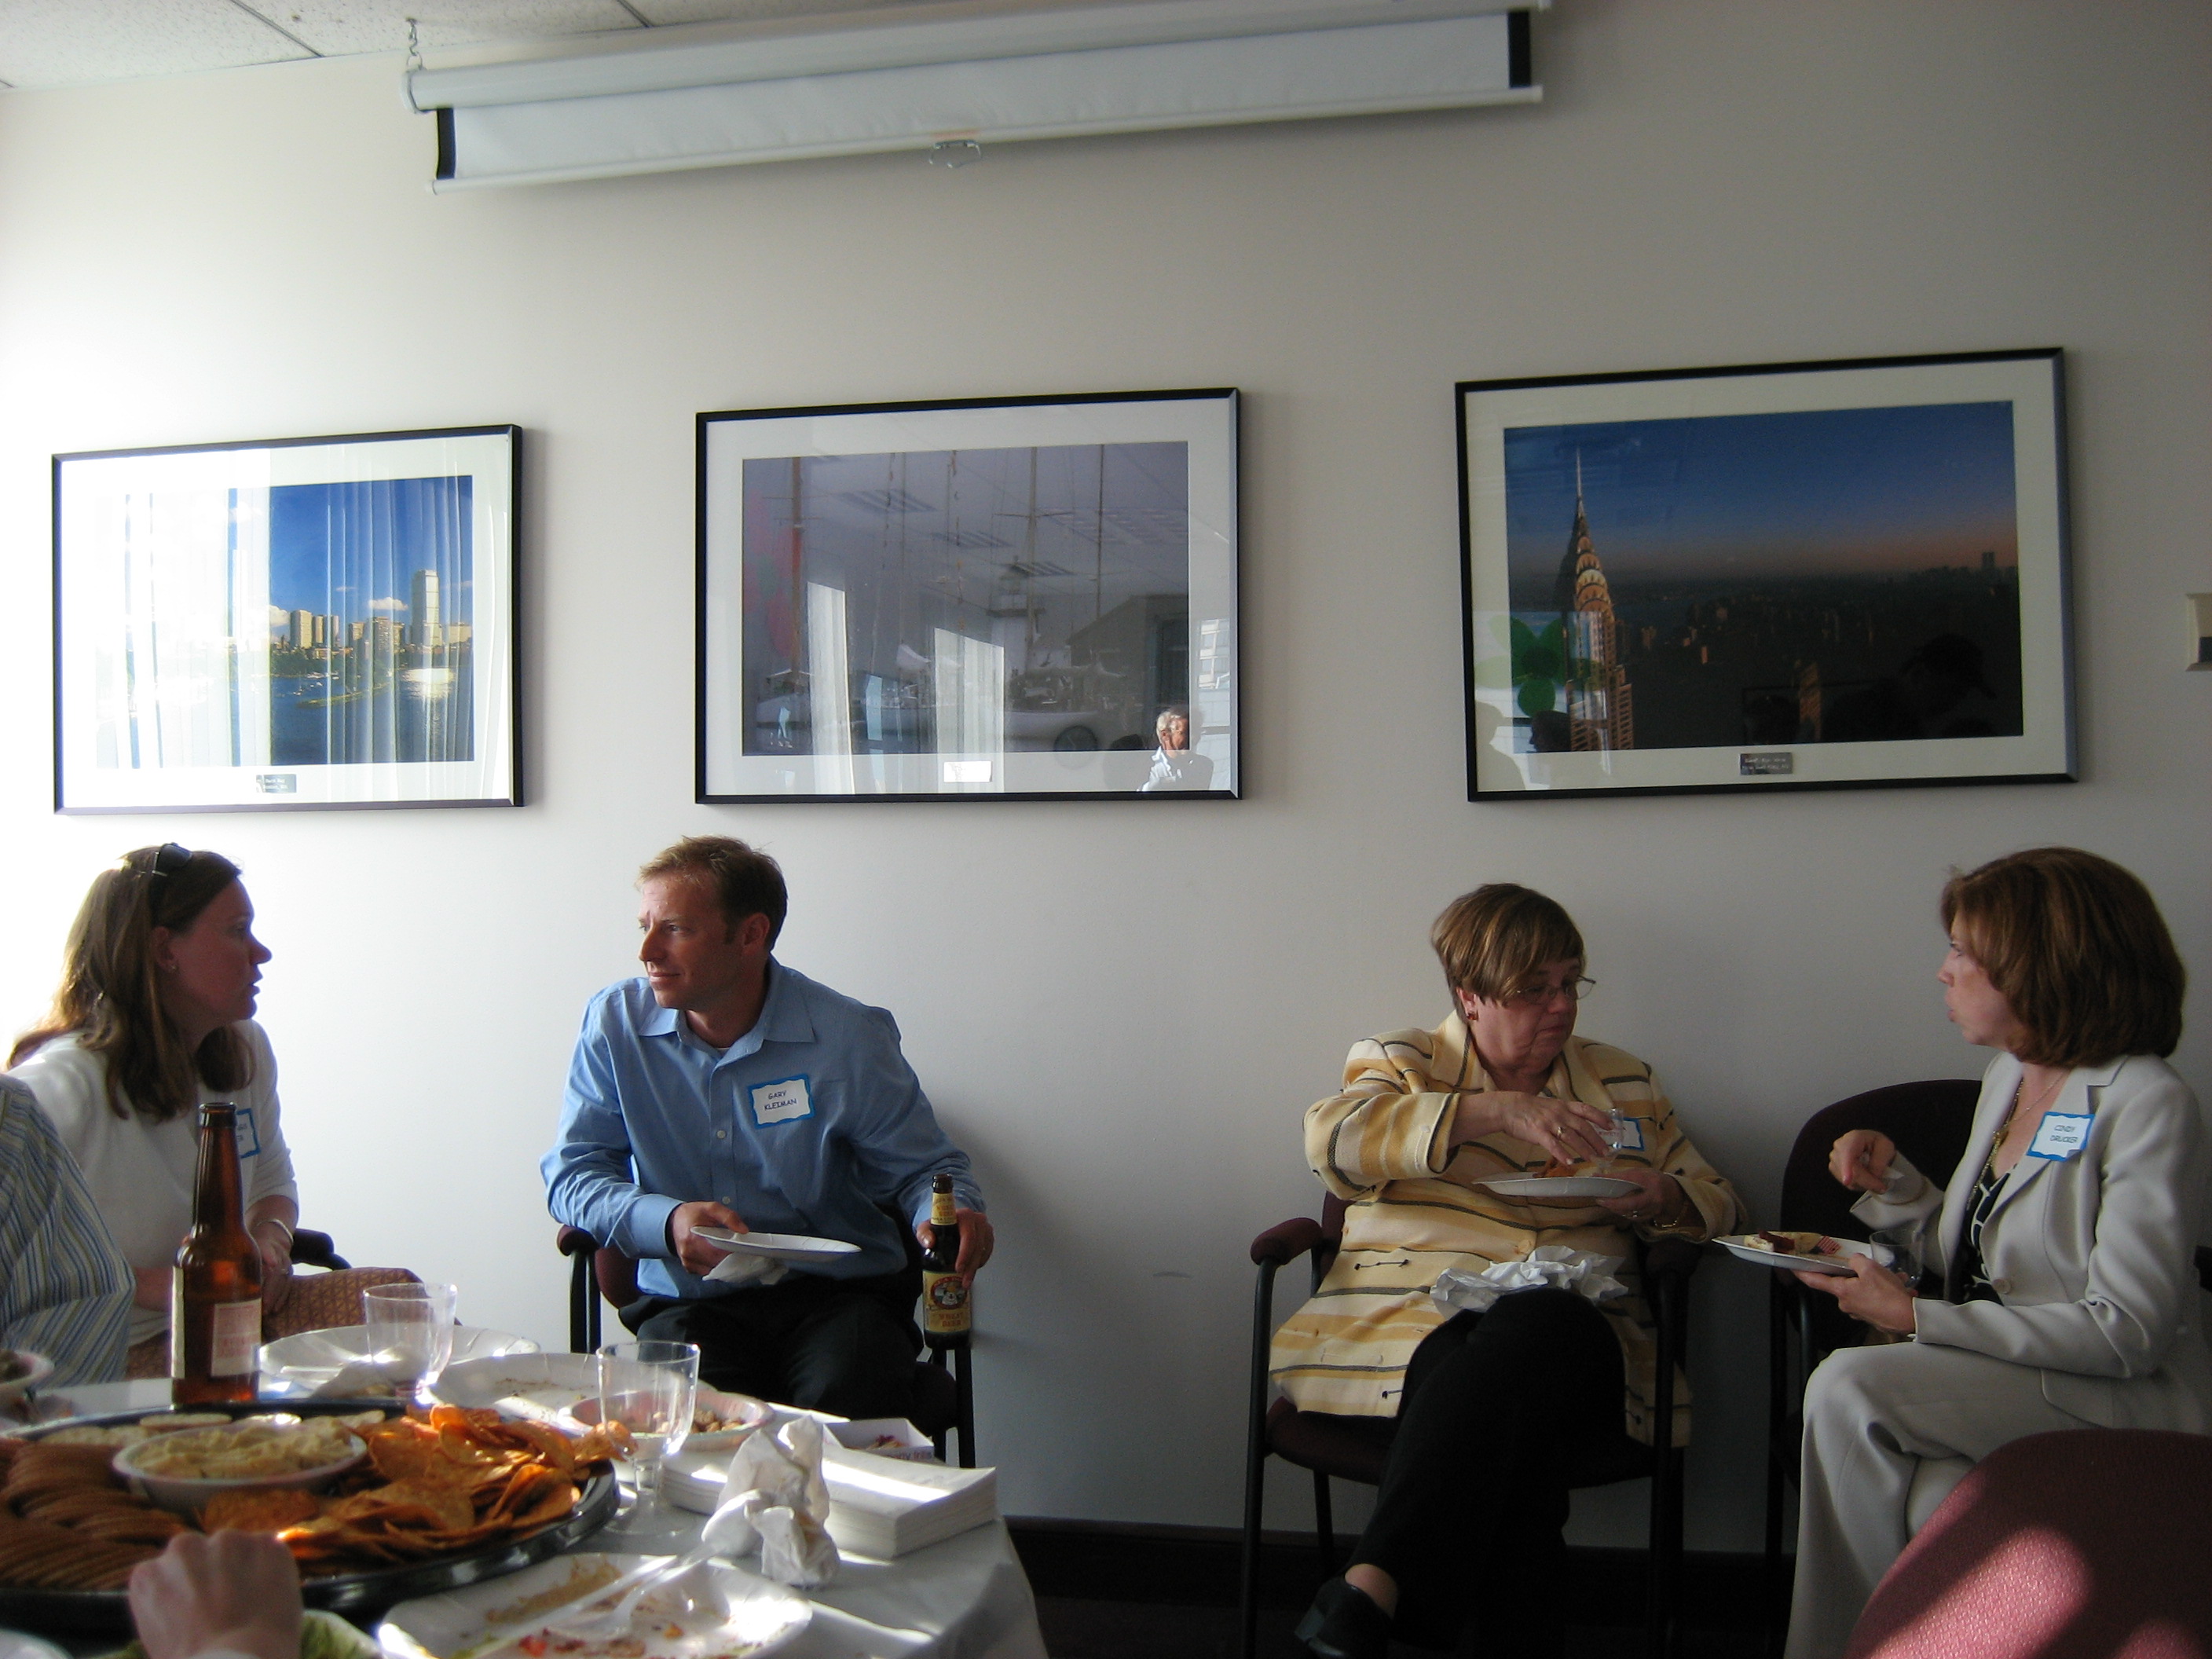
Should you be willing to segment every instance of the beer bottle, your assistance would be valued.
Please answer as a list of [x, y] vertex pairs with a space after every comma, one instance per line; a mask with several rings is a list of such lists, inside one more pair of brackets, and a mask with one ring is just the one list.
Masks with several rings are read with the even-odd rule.
[[923, 1328], [925, 1339], [932, 1346], [954, 1346], [969, 1334], [971, 1320], [969, 1287], [954, 1270], [959, 1253], [959, 1227], [951, 1174], [940, 1171], [933, 1180], [931, 1221], [935, 1241], [923, 1255]]
[[198, 1159], [191, 1232], [179, 1252], [173, 1280], [171, 1322], [172, 1400], [178, 1406], [252, 1401], [256, 1395], [261, 1310], [262, 1270], [259, 1253], [246, 1226], [234, 1104], [211, 1103], [199, 1107]]

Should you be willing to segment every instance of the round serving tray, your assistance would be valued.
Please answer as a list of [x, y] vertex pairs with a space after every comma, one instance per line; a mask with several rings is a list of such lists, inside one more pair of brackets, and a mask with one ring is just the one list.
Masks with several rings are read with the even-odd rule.
[[[525, 1536], [443, 1558], [347, 1575], [309, 1577], [301, 1581], [304, 1603], [360, 1622], [402, 1601], [431, 1595], [521, 1570], [575, 1547], [611, 1519], [618, 1503], [617, 1482], [611, 1472], [589, 1477], [570, 1516]], [[0, 1624], [47, 1634], [130, 1635], [132, 1628], [125, 1592], [33, 1589], [0, 1585]], [[401, 1410], [391, 1400], [276, 1400], [191, 1407], [192, 1412], [221, 1412], [234, 1417], [271, 1412], [316, 1417], [379, 1409], [389, 1417]], [[161, 1412], [138, 1410], [95, 1415], [37, 1426], [23, 1436], [33, 1440], [62, 1428], [135, 1423]]]

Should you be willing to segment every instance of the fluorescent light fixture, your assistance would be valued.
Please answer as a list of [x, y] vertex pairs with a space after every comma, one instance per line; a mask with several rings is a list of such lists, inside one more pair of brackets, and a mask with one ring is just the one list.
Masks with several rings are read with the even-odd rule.
[[590, 55], [408, 72], [404, 81], [410, 105], [439, 118], [438, 188], [562, 181], [685, 168], [1095, 134], [1468, 106], [1540, 99], [1530, 69], [1527, 0], [1155, 0], [1012, 15], [978, 16], [960, 6], [933, 7], [936, 20], [914, 22], [915, 9], [856, 14], [833, 29], [818, 20], [717, 30]]

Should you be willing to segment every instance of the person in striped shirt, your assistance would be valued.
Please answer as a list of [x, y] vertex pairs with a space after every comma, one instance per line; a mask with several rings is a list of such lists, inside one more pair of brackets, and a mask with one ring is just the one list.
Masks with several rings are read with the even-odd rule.
[[[1577, 1454], [1627, 1437], [1650, 1441], [1656, 1345], [1650, 1314], [1636, 1289], [1634, 1241], [1671, 1235], [1699, 1241], [1733, 1230], [1741, 1211], [1735, 1191], [1693, 1148], [1647, 1065], [1620, 1049], [1574, 1036], [1580, 1000], [1589, 988], [1583, 938], [1559, 903], [1523, 887], [1498, 883], [1454, 900], [1431, 932], [1455, 1009], [1434, 1030], [1394, 1030], [1352, 1047], [1341, 1091], [1308, 1109], [1304, 1144], [1314, 1174], [1347, 1205], [1341, 1250], [1316, 1295], [1275, 1334], [1272, 1373], [1297, 1409], [1352, 1419], [1389, 1449], [1375, 1510], [1342, 1577], [1325, 1584], [1297, 1633], [1319, 1659], [1382, 1659], [1392, 1635], [1421, 1645], [1452, 1647], [1469, 1618], [1481, 1618], [1486, 1650], [1559, 1651], [1569, 1468]], [[1501, 1296], [1486, 1313], [1447, 1312], [1429, 1294], [1440, 1273], [1522, 1261], [1544, 1245], [1621, 1262], [1612, 1272], [1631, 1291], [1600, 1307], [1571, 1289], [1530, 1289]], [[1600, 1160], [1634, 1191], [1596, 1200], [1503, 1197], [1475, 1183]], [[1677, 1382], [1674, 1443], [1686, 1439], [1686, 1389]], [[1476, 1575], [1498, 1594], [1469, 1595]]]
[[27, 1086], [0, 1073], [0, 1346], [38, 1353], [54, 1363], [54, 1384], [85, 1383], [121, 1379], [133, 1279], [94, 1206], [80, 1172]]

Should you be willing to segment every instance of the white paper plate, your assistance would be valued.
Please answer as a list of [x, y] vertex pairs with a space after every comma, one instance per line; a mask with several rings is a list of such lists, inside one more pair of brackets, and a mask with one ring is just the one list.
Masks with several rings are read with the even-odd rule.
[[1479, 1181], [1475, 1184], [1502, 1195], [1546, 1199], [1617, 1198], [1640, 1191], [1638, 1183], [1614, 1177], [1593, 1176], [1534, 1176], [1501, 1177]]
[[[775, 1419], [775, 1408], [752, 1396], [726, 1392], [702, 1384], [696, 1390], [696, 1409], [709, 1411], [720, 1419], [737, 1421], [737, 1427], [705, 1432], [694, 1429], [683, 1442], [686, 1451], [702, 1452], [731, 1452], [757, 1428]], [[596, 1397], [585, 1397], [575, 1402], [572, 1409], [575, 1422], [589, 1429], [599, 1421], [599, 1402]]]
[[0, 1659], [70, 1659], [67, 1650], [42, 1638], [15, 1631], [0, 1629]]
[[[509, 1642], [487, 1648], [495, 1629], [511, 1626], [511, 1638], [535, 1633], [561, 1606], [589, 1605], [596, 1588], [655, 1558], [636, 1555], [572, 1554], [437, 1596], [401, 1602], [391, 1609], [374, 1633], [386, 1653], [406, 1659], [466, 1659], [476, 1652], [517, 1654]], [[562, 1644], [566, 1659], [611, 1659], [612, 1644], [643, 1642], [641, 1659], [757, 1659], [784, 1649], [803, 1632], [812, 1618], [812, 1606], [799, 1593], [738, 1567], [712, 1561], [644, 1599], [631, 1635], [572, 1650]], [[684, 1627], [685, 1634], [672, 1639], [663, 1632], [672, 1620]], [[677, 1617], [687, 1595], [699, 1610]], [[566, 1599], [559, 1592], [574, 1585], [578, 1596]]]
[[13, 1350], [14, 1356], [27, 1367], [24, 1374], [0, 1383], [0, 1408], [18, 1405], [51, 1377], [55, 1368], [52, 1361], [45, 1357], [27, 1350]]
[[[260, 1352], [260, 1371], [312, 1389], [328, 1382], [348, 1366], [364, 1362], [368, 1352], [368, 1327], [358, 1325], [309, 1331], [266, 1344]], [[456, 1324], [450, 1364], [457, 1364], [489, 1357], [538, 1352], [538, 1344], [525, 1337], [482, 1328]]]
[[860, 1247], [842, 1241], [805, 1236], [752, 1232], [738, 1235], [715, 1229], [696, 1228], [693, 1233], [726, 1253], [750, 1254], [787, 1262], [819, 1265], [832, 1262], [860, 1253]]
[[592, 1354], [525, 1352], [474, 1358], [449, 1367], [431, 1392], [444, 1403], [472, 1408], [493, 1407], [509, 1416], [545, 1420], [568, 1418], [579, 1401], [598, 1395], [598, 1364]]
[[1751, 1236], [1722, 1237], [1712, 1241], [1735, 1256], [1764, 1267], [1789, 1269], [1831, 1275], [1850, 1275], [1853, 1271], [1848, 1264], [1849, 1257], [1865, 1255], [1887, 1267], [1889, 1253], [1865, 1243], [1847, 1239], [1834, 1240], [1841, 1254], [1816, 1255], [1780, 1253], [1756, 1242]]

